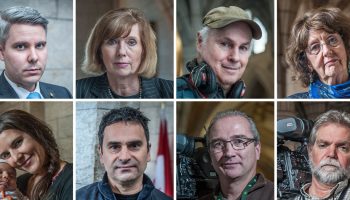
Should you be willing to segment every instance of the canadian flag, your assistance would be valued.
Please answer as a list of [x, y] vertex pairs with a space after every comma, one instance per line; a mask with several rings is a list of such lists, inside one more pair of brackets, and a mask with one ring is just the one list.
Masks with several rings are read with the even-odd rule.
[[154, 182], [155, 187], [171, 197], [173, 197], [173, 185], [171, 167], [172, 167], [171, 163], [171, 159], [169, 151], [168, 139], [167, 122], [164, 116], [164, 114], [161, 118], [159, 136], [158, 150], [156, 164], [156, 174]]

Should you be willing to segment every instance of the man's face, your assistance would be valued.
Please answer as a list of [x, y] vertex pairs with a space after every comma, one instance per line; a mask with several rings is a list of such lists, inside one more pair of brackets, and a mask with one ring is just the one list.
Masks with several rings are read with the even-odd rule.
[[39, 25], [15, 24], [11, 26], [9, 32], [9, 36], [7, 40], [4, 45], [0, 45], [0, 58], [5, 64], [5, 72], [9, 79], [18, 85], [30, 91], [35, 90], [35, 85], [40, 79], [45, 69], [47, 58], [46, 37], [46, 33], [43, 27]]
[[314, 145], [309, 148], [309, 154], [311, 167], [313, 174], [318, 181], [322, 183], [330, 185], [334, 185], [343, 180], [350, 177], [350, 129], [339, 124], [332, 123], [320, 127], [317, 133], [317, 137]]
[[249, 27], [246, 23], [240, 22], [235, 22], [223, 28], [219, 29], [210, 29], [208, 33], [207, 39], [205, 42], [200, 35], [198, 35], [197, 48], [199, 55], [199, 61], [204, 60], [213, 70], [217, 78], [219, 83], [223, 86], [231, 86], [238, 81], [242, 77], [247, 65], [250, 54], [250, 48], [252, 37], [251, 31]]
[[109, 181], [114, 185], [123, 185], [127, 184], [132, 185], [136, 183], [142, 182], [143, 174], [146, 168], [148, 160], [150, 162], [150, 154], [147, 148], [147, 142], [143, 127], [139, 123], [129, 122], [118, 122], [105, 127], [103, 143], [99, 150], [100, 152], [100, 161], [104, 166], [108, 176]]
[[[225, 144], [225, 149], [221, 152], [215, 152], [211, 144], [209, 149], [212, 164], [220, 179], [221, 180], [226, 180], [251, 178], [251, 176], [254, 176], [256, 172], [256, 167], [257, 161], [260, 157], [260, 144], [254, 145], [254, 142], [248, 144], [245, 148], [241, 150], [234, 150], [232, 146], [229, 142]], [[229, 116], [218, 120], [211, 129], [209, 137], [209, 143], [213, 144], [213, 142], [222, 140], [223, 141], [229, 141], [234, 139], [245, 140], [248, 138], [254, 138], [248, 122], [245, 118], [238, 116]]]
[[15, 169], [10, 166], [9, 164], [3, 162], [1, 163], [0, 164], [0, 191], [12, 191], [16, 189], [17, 188], [16, 181], [16, 173]]

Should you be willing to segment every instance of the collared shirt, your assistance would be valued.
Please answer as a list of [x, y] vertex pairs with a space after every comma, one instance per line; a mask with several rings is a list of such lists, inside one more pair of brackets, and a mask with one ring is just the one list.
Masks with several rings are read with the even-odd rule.
[[333, 188], [329, 194], [328, 196], [322, 198], [314, 197], [308, 194], [307, 192], [311, 185], [311, 183], [308, 183], [303, 186], [300, 190], [301, 194], [300, 194], [293, 199], [296, 200], [331, 200], [350, 199], [350, 193], [349, 180], [345, 180], [345, 181], [340, 182], [335, 186]]
[[[4, 72], [5, 78], [10, 85], [14, 90], [16, 92], [20, 99], [26, 99], [27, 97], [31, 92], [29, 91], [25, 89], [24, 88], [19, 86], [15, 83], [10, 80]], [[44, 98], [41, 93], [40, 90], [40, 84], [41, 83], [37, 82], [35, 90], [33, 91], [32, 92], [36, 92], [39, 93], [42, 99]]]

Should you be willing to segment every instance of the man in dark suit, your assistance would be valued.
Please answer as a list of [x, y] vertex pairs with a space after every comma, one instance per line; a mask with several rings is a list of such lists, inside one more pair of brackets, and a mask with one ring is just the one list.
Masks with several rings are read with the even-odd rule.
[[3, 10], [0, 17], [0, 59], [5, 63], [5, 68], [0, 77], [0, 98], [42, 99], [43, 98], [72, 98], [71, 94], [66, 88], [59, 86], [41, 82], [40, 81], [45, 69], [47, 60], [47, 56], [46, 37], [48, 20], [41, 16], [39, 12], [33, 8], [16, 6]]

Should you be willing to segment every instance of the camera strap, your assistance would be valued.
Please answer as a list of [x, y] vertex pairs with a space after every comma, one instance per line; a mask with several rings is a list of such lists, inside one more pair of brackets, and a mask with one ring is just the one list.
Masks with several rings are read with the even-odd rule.
[[[243, 191], [241, 197], [241, 199], [239, 200], [245, 200], [247, 199], [249, 190], [252, 188], [257, 181], [257, 176], [254, 176], [246, 186]], [[223, 197], [221, 192], [220, 192], [217, 198], [217, 200], [223, 200]]]

